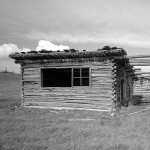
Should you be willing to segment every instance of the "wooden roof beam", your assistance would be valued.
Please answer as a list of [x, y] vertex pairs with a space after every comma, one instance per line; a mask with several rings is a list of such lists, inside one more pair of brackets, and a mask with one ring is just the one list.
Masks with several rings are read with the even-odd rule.
[[126, 58], [146, 58], [150, 57], [150, 55], [133, 55], [129, 56], [126, 56]]
[[130, 63], [131, 66], [150, 66], [150, 63]]
[[149, 74], [150, 72], [134, 72], [134, 74]]
[[150, 60], [129, 60], [129, 63], [150, 63]]
[[141, 68], [133, 68], [133, 70], [141, 70]]
[[150, 76], [135, 76], [139, 78], [144, 77], [150, 77]]
[[123, 57], [121, 56], [115, 59], [130, 59], [143, 58], [150, 58], [150, 55], [133, 55], [127, 56], [127, 55]]

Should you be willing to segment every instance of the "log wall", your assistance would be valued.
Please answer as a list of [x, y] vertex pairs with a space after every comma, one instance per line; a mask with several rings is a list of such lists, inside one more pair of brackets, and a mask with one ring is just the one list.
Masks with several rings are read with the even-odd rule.
[[[116, 88], [115, 86], [116, 94], [116, 103], [119, 102], [119, 105], [127, 106], [129, 101], [132, 99], [133, 89], [132, 79], [128, 74], [123, 66], [116, 62], [115, 64], [116, 66], [116, 79], [115, 77], [116, 83]], [[123, 85], [121, 85], [122, 83], [123, 81]]]
[[[58, 63], [36, 64], [26, 64], [22, 65], [22, 91], [23, 101], [22, 105], [27, 106], [31, 106], [55, 108], [63, 108], [70, 109], [74, 108], [83, 109], [90, 109], [107, 111], [111, 111], [112, 109], [113, 102], [116, 98], [115, 91], [115, 84], [116, 74], [114, 70], [115, 68], [114, 63], [110, 60], [109, 60], [102, 62], [98, 62], [66, 63]], [[62, 67], [70, 67], [74, 66], [79, 67], [90, 67], [91, 73], [90, 86], [88, 87], [61, 87], [63, 88], [55, 87], [41, 87], [41, 68], [58, 67]]]

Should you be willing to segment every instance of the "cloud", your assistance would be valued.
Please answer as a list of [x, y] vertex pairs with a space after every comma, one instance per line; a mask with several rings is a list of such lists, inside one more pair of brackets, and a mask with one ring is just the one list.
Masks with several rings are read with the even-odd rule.
[[0, 58], [7, 58], [10, 53], [13, 53], [21, 50], [14, 44], [4, 44], [0, 46]]
[[0, 59], [3, 59], [8, 58], [8, 55], [15, 52], [19, 52], [23, 51], [26, 52], [31, 50], [27, 48], [23, 48], [22, 50], [17, 47], [17, 45], [13, 44], [4, 44], [0, 46]]
[[48, 50], [58, 51], [57, 50], [63, 51], [65, 49], [69, 49], [69, 47], [67, 46], [60, 45], [58, 46], [48, 41], [42, 40], [41, 39], [38, 43], [38, 48], [37, 46], [36, 51], [39, 51], [43, 49]]
[[[35, 40], [44, 39], [49, 41], [64, 42], [69, 42], [77, 44], [80, 43], [84, 44], [89, 43], [102, 43], [122, 45], [136, 47], [146, 48], [150, 48], [150, 35], [148, 34], [138, 33], [122, 31], [112, 31], [108, 30], [110, 31], [106, 31], [99, 33], [80, 34], [74, 34], [74, 35], [66, 33], [54, 33], [48, 32], [48, 33], [37, 31], [32, 31], [28, 34], [26, 34], [26, 38], [30, 40]], [[46, 45], [46, 42], [45, 43]]]
[[[28, 48], [25, 48], [25, 47], [21, 49], [18, 48], [17, 45], [13, 44], [4, 44], [0, 46], [0, 59], [4, 59], [9, 57], [7, 56], [12, 53], [19, 52], [25, 52], [32, 51]], [[41, 40], [38, 42], [38, 46], [36, 47], [36, 51], [40, 51], [41, 49], [50, 50], [56, 51], [58, 50], [63, 51], [63, 49], [69, 49], [69, 48], [68, 46], [60, 45], [56, 45], [50, 42], [50, 41]]]
[[[44, 40], [62, 42], [67, 41], [73, 43], [86, 43], [90, 42], [97, 43], [101, 42], [107, 43], [122, 44], [130, 46], [139, 47], [150, 47], [149, 42], [142, 34], [146, 34], [144, 36], [150, 37], [150, 14], [150, 8], [150, 2], [147, 0], [143, 1], [135, 0], [130, 1], [118, 0], [111, 1], [111, 0], [94, 0], [94, 4], [92, 0], [85, 1], [75, 0], [70, 1], [68, 0], [58, 2], [54, 0], [42, 2], [43, 1], [34, 1], [30, 2], [29, 0], [22, 2], [14, 3], [7, 0], [2, 3], [0, 11], [3, 11], [0, 13], [1, 23], [0, 25], [1, 37], [6, 35], [11, 38], [13, 37], [15, 33], [16, 39], [24, 36], [29, 30], [37, 30], [25, 35], [27, 39], [35, 40], [39, 40], [44, 39]], [[121, 34], [122, 30], [124, 30], [124, 34]], [[38, 31], [43, 30], [43, 33]], [[18, 9], [13, 9], [16, 7]], [[116, 32], [114, 35], [114, 30]], [[47, 31], [54, 31], [50, 32]], [[132, 32], [129, 34], [127, 33]]]
[[20, 51], [25, 52], [27, 52], [32, 51], [28, 48], [24, 48]]

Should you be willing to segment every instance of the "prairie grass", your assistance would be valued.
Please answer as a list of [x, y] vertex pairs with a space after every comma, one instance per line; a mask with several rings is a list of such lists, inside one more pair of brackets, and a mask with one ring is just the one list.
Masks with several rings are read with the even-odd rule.
[[0, 129], [0, 141], [1, 149], [8, 150], [41, 150], [45, 149], [52, 150], [100, 150], [150, 150], [150, 111], [145, 112], [131, 116], [109, 118], [107, 115], [101, 113], [93, 112], [72, 110], [68, 111], [62, 110], [59, 111], [55, 110], [44, 110], [36, 109], [21, 108], [14, 110], [0, 110], [1, 115], [0, 120], [1, 124]]
[[20, 76], [19, 74], [5, 73], [0, 73], [0, 109], [14, 109], [15, 106], [19, 107], [21, 102], [21, 89]]
[[[19, 85], [19, 78], [14, 80], [10, 80], [5, 80], [8, 79], [3, 76], [5, 79], [0, 86], [0, 93], [2, 94], [0, 98], [0, 150], [150, 150], [150, 110], [133, 115], [129, 116], [125, 114], [135, 111], [146, 106], [131, 107], [127, 108], [119, 115], [113, 116], [115, 117], [110, 117], [110, 114], [99, 112], [72, 110], [67, 111], [65, 110], [39, 109], [23, 108], [19, 107], [21, 102], [20, 89], [16, 86], [11, 86], [12, 81], [15, 85]], [[15, 109], [14, 105], [20, 108]], [[124, 117], [120, 117], [123, 113]]]

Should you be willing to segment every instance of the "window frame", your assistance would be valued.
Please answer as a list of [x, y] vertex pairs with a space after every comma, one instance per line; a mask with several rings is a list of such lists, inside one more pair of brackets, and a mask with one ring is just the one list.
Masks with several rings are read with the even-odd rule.
[[[86, 69], [85, 68], [89, 70], [89, 68], [84, 67], [80, 68], [82, 67], [76, 68], [77, 67], [73, 68], [72, 69], [72, 79], [71, 77], [72, 83], [72, 87], [74, 87], [74, 79], [79, 79], [80, 80], [80, 84], [79, 87], [85, 87], [83, 86], [82, 86], [83, 80], [82, 79], [88, 78], [90, 81], [90, 77], [89, 79], [90, 74], [90, 70], [88, 73], [89, 73], [89, 76], [83, 76], [82, 75], [82, 69]], [[79, 75], [81, 76], [76, 77], [75, 75], [74, 77], [74, 69], [79, 69]], [[89, 80], [89, 85], [87, 86], [90, 86], [90, 82]]]
[[[40, 81], [41, 83], [40, 84], [41, 88], [77, 88], [75, 87], [82, 88], [87, 88], [91, 87], [91, 67], [89, 66], [70, 66], [72, 67], [69, 66], [67, 67], [40, 67]], [[46, 69], [54, 69], [52, 68], [61, 69], [70, 68], [71, 70], [71, 86], [69, 87], [43, 87], [43, 71], [41, 70]], [[81, 73], [81, 69], [84, 68], [88, 68], [89, 70], [89, 76], [84, 78], [89, 78], [89, 85], [87, 86], [73, 86], [73, 80], [74, 78], [73, 73], [73, 69], [80, 69], [80, 75]], [[82, 78], [81, 76], [80, 78]]]

